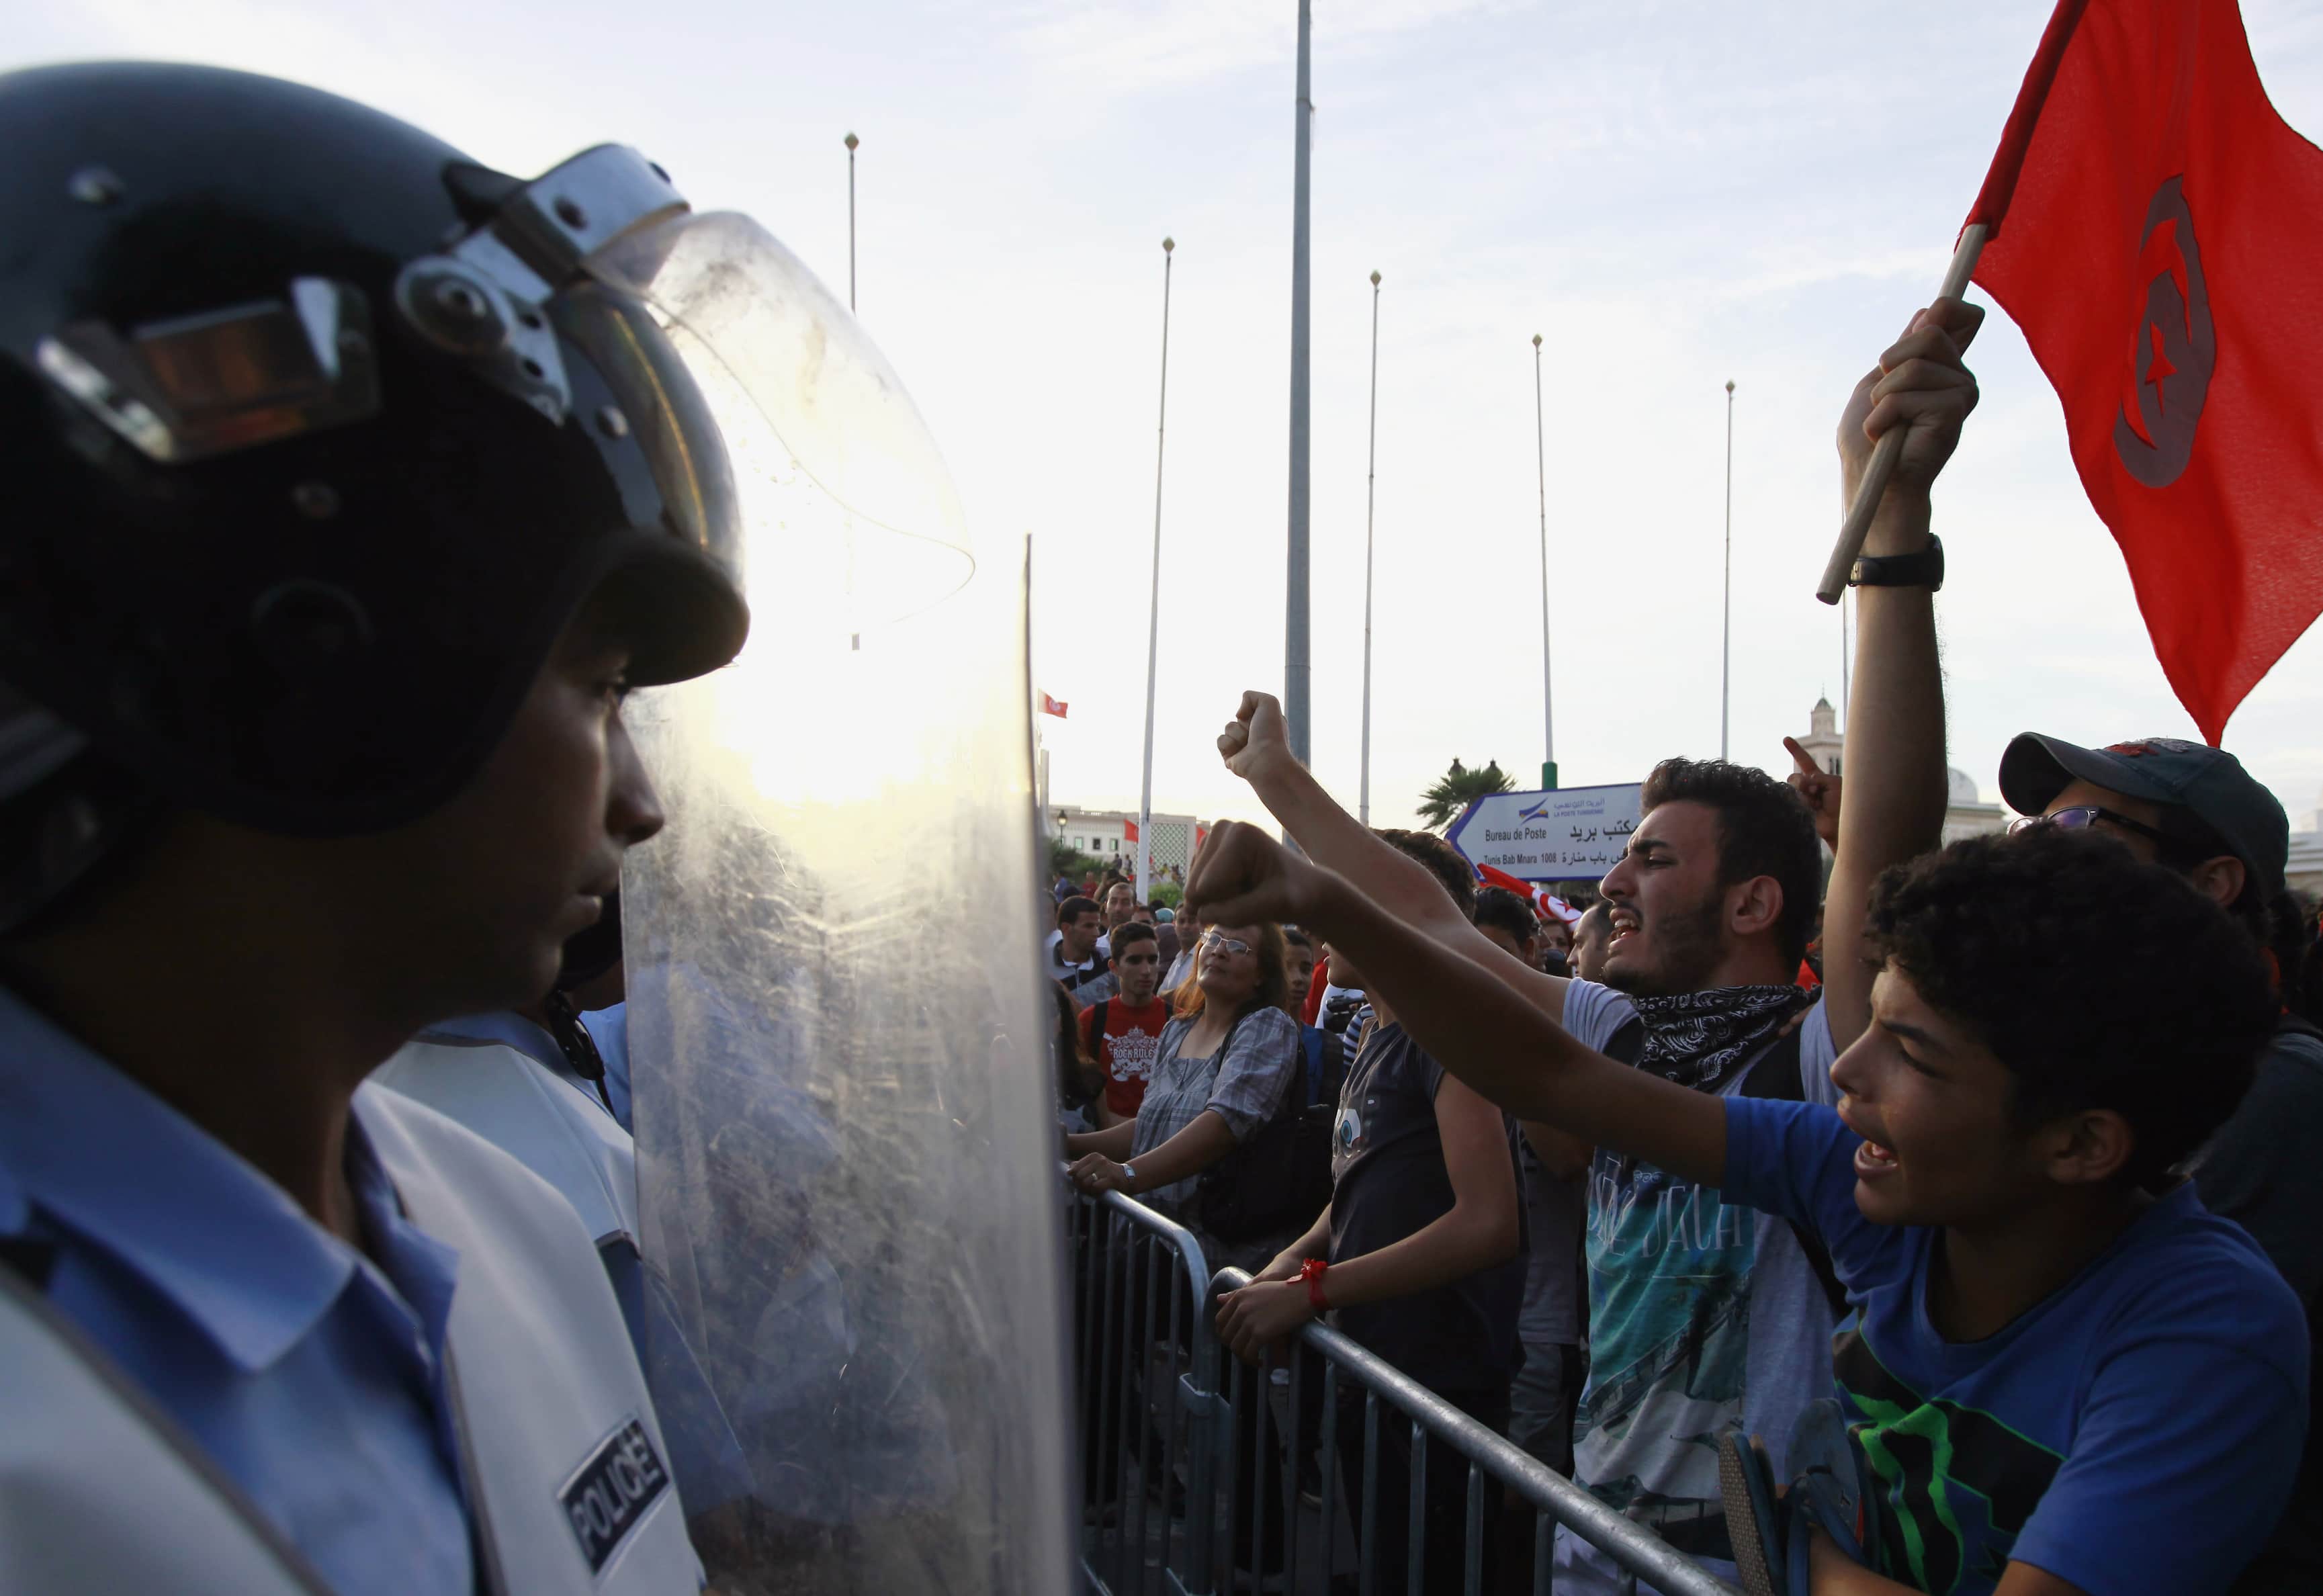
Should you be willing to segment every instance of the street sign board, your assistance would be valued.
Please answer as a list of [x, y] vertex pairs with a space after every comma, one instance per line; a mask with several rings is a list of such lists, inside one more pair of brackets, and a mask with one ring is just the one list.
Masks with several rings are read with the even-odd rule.
[[1489, 864], [1519, 878], [1534, 881], [1595, 879], [1619, 861], [1639, 819], [1639, 784], [1495, 793], [1473, 803], [1449, 830], [1446, 839], [1473, 864]]

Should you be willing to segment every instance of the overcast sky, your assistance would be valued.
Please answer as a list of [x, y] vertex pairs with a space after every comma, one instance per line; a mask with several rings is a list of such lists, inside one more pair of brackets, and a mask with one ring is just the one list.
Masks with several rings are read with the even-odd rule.
[[[1373, 785], [1374, 822], [1393, 823], [1449, 758], [1495, 759], [1529, 784], [1543, 752], [1532, 334], [1544, 335], [1557, 754], [1566, 785], [1637, 779], [1659, 757], [1718, 752], [1724, 382], [1735, 381], [1732, 754], [1779, 770], [1818, 693], [1840, 699], [1840, 621], [1811, 596], [1839, 514], [1832, 427], [1850, 386], [1933, 289], [2047, 14], [2043, 5], [1319, 0], [1314, 63], [1314, 765], [1352, 806], [1358, 784], [1370, 271], [1382, 271]], [[12, 16], [0, 66], [109, 55], [203, 60], [296, 77], [399, 114], [500, 168], [530, 173], [595, 142], [632, 142], [669, 169], [698, 208], [748, 210], [845, 293], [845, 132], [860, 135], [859, 310], [942, 444], [987, 559], [1036, 538], [1035, 674], [1071, 717], [1042, 720], [1057, 801], [1135, 807], [1142, 727], [1163, 234], [1176, 238], [1154, 807], [1247, 813], [1209, 741], [1245, 685], [1279, 689], [1282, 671], [1294, 16], [1292, 1], [856, 0], [846, 5], [663, 0], [652, 5], [287, 0], [55, 0]], [[1997, 313], [1973, 356], [1985, 399], [1938, 491], [1952, 758], [1991, 795], [2006, 739], [2029, 727], [2089, 742], [2194, 731], [2154, 663], [2119, 556], [2073, 474], [2055, 395]], [[2323, 647], [2310, 634], [2244, 704], [2226, 738], [2308, 828], [2323, 786]], [[2293, 126], [2323, 131], [2323, 13], [2292, 0], [2246, 0], [2260, 72]]]

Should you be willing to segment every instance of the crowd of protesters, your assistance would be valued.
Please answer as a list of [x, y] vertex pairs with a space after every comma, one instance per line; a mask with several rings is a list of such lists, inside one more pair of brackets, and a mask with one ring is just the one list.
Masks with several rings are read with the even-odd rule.
[[[2288, 822], [2280, 804], [2228, 752], [2164, 737], [2086, 747], [2030, 731], [2009, 744], [1997, 772], [2011, 832], [1938, 847], [1946, 799], [1943, 702], [1932, 599], [1942, 573], [1929, 493], [1977, 397], [1962, 357], [1981, 313], [1947, 301], [1924, 313], [1851, 397], [1839, 436], [1850, 491], [1879, 434], [1904, 428], [1904, 456], [1859, 566], [1860, 638], [1842, 781], [1800, 753], [1787, 782], [1743, 765], [1670, 757], [1650, 772], [1626, 853], [1572, 922], [1491, 886], [1436, 836], [1362, 826], [1290, 755], [1277, 704], [1249, 693], [1219, 748], [1296, 849], [1250, 826], [1221, 822], [1189, 872], [1177, 959], [1122, 968], [1105, 1012], [1060, 1044], [1060, 1066], [1105, 1096], [1104, 1124], [1066, 1138], [1070, 1179], [1084, 1193], [1124, 1192], [1193, 1230], [1210, 1261], [1252, 1272], [1216, 1304], [1216, 1333], [1237, 1357], [1282, 1365], [1318, 1316], [1711, 1571], [1753, 1591], [2279, 1592], [2323, 1591], [2323, 1509], [2309, 1373], [2323, 1268], [2323, 964], [2313, 907], [2287, 890]], [[1323, 1102], [1334, 1114], [1327, 1182], [1311, 1209], [1253, 1228], [1209, 1203], [1282, 1116]], [[1465, 1463], [1431, 1443], [1418, 1525], [1428, 1591], [1462, 1588]], [[1391, 1414], [1378, 1438], [1370, 1557], [1401, 1577], [1410, 1440]], [[1559, 1532], [1555, 1588], [1611, 1593], [1620, 1573], [1580, 1537]], [[1487, 1537], [1483, 1589], [1533, 1588], [1524, 1537]], [[1312, 1426], [1281, 1453], [1243, 1441], [1246, 1465], [1310, 1473]], [[1274, 1573], [1281, 1549], [1238, 1533], [1233, 1555], [1244, 1579]], [[1363, 1426], [1343, 1421], [1338, 1466], [1356, 1500]], [[1093, 945], [1076, 930], [1051, 955], [1066, 986]], [[1097, 903], [1075, 895], [1057, 913], [1092, 929]]]

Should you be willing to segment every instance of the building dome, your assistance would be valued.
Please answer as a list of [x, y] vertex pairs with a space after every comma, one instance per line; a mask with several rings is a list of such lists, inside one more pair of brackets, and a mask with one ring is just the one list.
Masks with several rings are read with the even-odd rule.
[[1948, 801], [1952, 805], [1977, 805], [1981, 802], [1977, 783], [1969, 774], [1956, 767], [1947, 766]]

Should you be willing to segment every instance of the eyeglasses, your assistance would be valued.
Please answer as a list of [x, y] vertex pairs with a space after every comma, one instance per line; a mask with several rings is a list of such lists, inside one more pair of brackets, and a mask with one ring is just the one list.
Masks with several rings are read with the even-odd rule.
[[2007, 830], [2014, 834], [2052, 826], [2066, 830], [2088, 829], [2100, 821], [2145, 837], [2172, 855], [2185, 855], [2199, 851], [2187, 840], [2099, 805], [2076, 805], [2043, 814], [2023, 816], [2010, 822]]
[[1232, 955], [1245, 955], [1254, 951], [1252, 945], [1237, 939], [1226, 937], [1217, 931], [1205, 932], [1200, 940], [1200, 946]]

